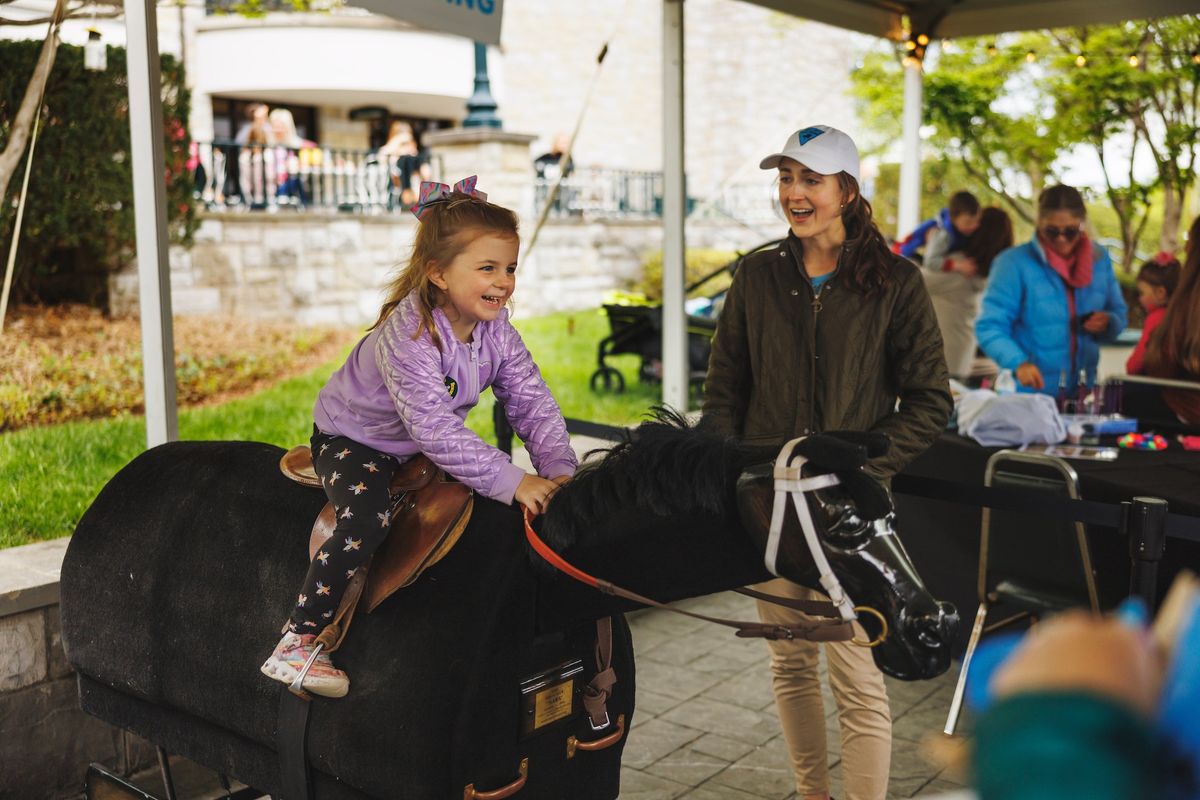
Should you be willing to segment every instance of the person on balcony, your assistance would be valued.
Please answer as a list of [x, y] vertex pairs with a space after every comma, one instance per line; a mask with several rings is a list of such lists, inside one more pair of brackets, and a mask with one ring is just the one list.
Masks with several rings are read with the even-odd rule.
[[301, 177], [320, 159], [316, 143], [299, 136], [291, 110], [284, 108], [275, 108], [268, 114], [275, 147], [273, 151], [276, 183], [276, 199], [281, 204], [308, 205], [308, 196]]
[[417, 197], [417, 189], [419, 181], [428, 178], [428, 166], [423, 160], [411, 124], [402, 120], [394, 120], [390, 126], [388, 140], [378, 149], [378, 155], [387, 160], [389, 180], [388, 209], [392, 210], [398, 206], [402, 209], [410, 209]]

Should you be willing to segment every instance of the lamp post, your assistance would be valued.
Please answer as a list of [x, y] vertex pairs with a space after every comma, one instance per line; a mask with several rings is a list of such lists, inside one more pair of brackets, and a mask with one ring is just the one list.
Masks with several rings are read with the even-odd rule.
[[475, 76], [473, 93], [467, 102], [467, 115], [463, 122], [463, 127], [481, 127], [502, 128], [502, 123], [496, 112], [498, 107], [491, 93], [487, 64], [487, 45], [475, 41]]

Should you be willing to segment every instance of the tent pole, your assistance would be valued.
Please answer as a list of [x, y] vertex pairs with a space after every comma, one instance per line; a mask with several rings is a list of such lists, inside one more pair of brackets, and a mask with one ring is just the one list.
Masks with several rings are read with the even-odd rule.
[[920, 150], [920, 132], [923, 110], [923, 69], [920, 60], [909, 57], [904, 64], [903, 129], [900, 177], [897, 240], [907, 235], [920, 223], [920, 177], [921, 173]]
[[663, 199], [662, 209], [663, 229], [663, 294], [662, 402], [683, 412], [687, 411], [689, 368], [687, 355], [686, 316], [684, 311], [685, 247], [684, 98], [684, 0], [663, 0]]
[[167, 230], [163, 111], [155, 0], [129, 0], [125, 4], [129, 109], [137, 261], [139, 277], [139, 297], [143, 353], [145, 414], [148, 448], [178, 439], [178, 431]]

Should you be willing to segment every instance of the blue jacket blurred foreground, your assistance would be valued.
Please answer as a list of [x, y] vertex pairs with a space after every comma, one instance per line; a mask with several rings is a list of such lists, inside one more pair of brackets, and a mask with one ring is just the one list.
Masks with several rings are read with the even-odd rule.
[[[1039, 368], [1044, 379], [1043, 393], [1054, 395], [1057, 391], [1060, 375], [1065, 375], [1068, 386], [1074, 387], [1079, 370], [1086, 370], [1088, 383], [1094, 382], [1100, 353], [1100, 342], [1114, 341], [1127, 324], [1128, 313], [1107, 249], [1093, 243], [1093, 278], [1088, 286], [1074, 289], [1076, 321], [1093, 310], [1109, 313], [1109, 325], [1101, 335], [1087, 333], [1078, 322], [1070, 320], [1066, 284], [1050, 265], [1040, 243], [1035, 239], [1002, 252], [993, 263], [975, 328], [979, 346], [1003, 369], [1014, 370], [1024, 362], [1031, 362]], [[1072, 361], [1071, 336], [1075, 336], [1076, 352]], [[1033, 391], [1021, 386], [1019, 391]]]

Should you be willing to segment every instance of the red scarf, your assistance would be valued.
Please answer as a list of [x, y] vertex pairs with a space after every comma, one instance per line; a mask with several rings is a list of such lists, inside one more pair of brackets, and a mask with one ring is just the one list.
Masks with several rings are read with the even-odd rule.
[[1039, 235], [1039, 241], [1051, 267], [1055, 270], [1069, 287], [1076, 288], [1081, 288], [1090, 284], [1092, 279], [1093, 259], [1093, 251], [1090, 240], [1086, 233], [1081, 233], [1078, 240], [1070, 255], [1064, 257], [1059, 255], [1051, 249], [1050, 244]]
[[1074, 289], [1087, 286], [1091, 283], [1093, 271], [1093, 251], [1090, 240], [1085, 232], [1081, 232], [1078, 241], [1070, 254], [1065, 257], [1059, 255], [1051, 249], [1050, 244], [1039, 234], [1038, 239], [1051, 267], [1062, 279], [1066, 285], [1066, 291], [1068, 307], [1068, 334], [1070, 345], [1071, 368], [1073, 373], [1076, 363], [1077, 340], [1076, 342], [1077, 314]]

